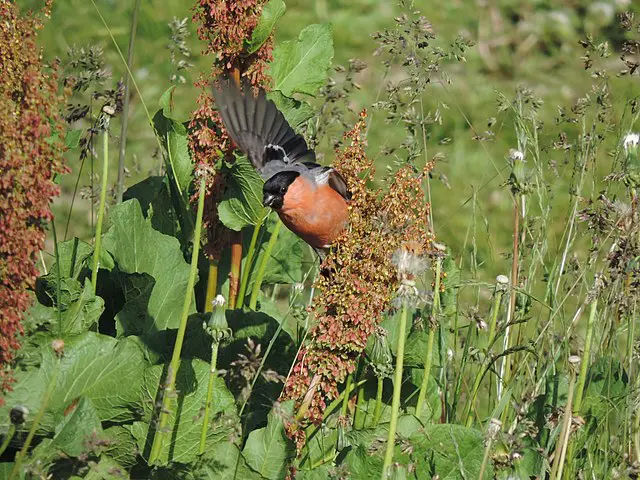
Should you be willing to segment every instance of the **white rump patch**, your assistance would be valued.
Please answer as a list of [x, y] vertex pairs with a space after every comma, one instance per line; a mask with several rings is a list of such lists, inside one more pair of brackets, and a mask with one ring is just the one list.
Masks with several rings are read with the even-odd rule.
[[284, 163], [289, 163], [290, 160], [286, 153], [285, 149], [282, 147], [278, 145], [272, 144], [267, 144], [264, 148], [265, 152], [268, 149], [272, 149], [281, 152], [283, 156], [282, 161], [286, 162]]

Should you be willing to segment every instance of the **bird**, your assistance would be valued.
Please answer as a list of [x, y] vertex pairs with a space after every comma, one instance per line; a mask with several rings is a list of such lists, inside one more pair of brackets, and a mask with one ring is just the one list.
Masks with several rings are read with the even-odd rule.
[[334, 168], [317, 164], [314, 150], [309, 148], [303, 136], [295, 132], [272, 100], [268, 99], [261, 88], [255, 96], [252, 87], [246, 83], [241, 87], [231, 79], [219, 78], [212, 86], [214, 99], [224, 126], [234, 144], [246, 156], [265, 182], [263, 188], [263, 205], [274, 210], [287, 228], [311, 246], [322, 256], [348, 226], [349, 205], [352, 195], [343, 176]]

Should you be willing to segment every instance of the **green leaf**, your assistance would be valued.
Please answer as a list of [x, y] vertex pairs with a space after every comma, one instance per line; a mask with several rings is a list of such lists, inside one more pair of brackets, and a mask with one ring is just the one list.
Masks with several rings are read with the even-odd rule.
[[85, 397], [82, 397], [72, 413], [68, 414], [56, 428], [56, 432], [49, 447], [54, 448], [71, 457], [77, 457], [87, 451], [86, 441], [93, 435], [102, 433], [101, 423], [97, 413], [90, 400]]
[[223, 199], [218, 206], [219, 217], [223, 224], [233, 230], [238, 231], [247, 226], [255, 225], [261, 222], [268, 211], [262, 204], [264, 182], [247, 158], [239, 158], [230, 166], [226, 166], [228, 183]]
[[586, 384], [583, 403], [581, 407], [581, 412], [588, 412], [596, 418], [604, 421], [607, 414], [611, 412], [616, 412], [621, 408], [627, 394], [628, 377], [622, 366], [618, 360], [611, 357], [601, 357], [596, 360], [596, 362], [589, 367]]
[[274, 29], [276, 23], [285, 12], [286, 6], [283, 0], [270, 0], [264, 5], [261, 16], [256, 27], [254, 28], [251, 39], [246, 44], [246, 49], [247, 53], [251, 54], [257, 51], [268, 38]]
[[82, 129], [71, 129], [66, 132], [65, 137], [65, 146], [69, 149], [74, 149], [78, 147], [83, 131]]
[[[442, 405], [439, 386], [434, 377], [430, 375], [427, 386], [426, 395], [420, 418], [420, 421], [424, 424], [435, 422], [439, 419], [442, 413]], [[424, 369], [420, 368], [411, 368], [411, 379], [413, 384], [419, 389], [422, 383]], [[405, 406], [407, 413], [415, 414], [418, 396], [416, 393], [411, 399], [410, 403]]]
[[300, 101], [284, 95], [279, 90], [275, 90], [268, 93], [267, 97], [274, 102], [274, 103], [283, 114], [285, 118], [292, 128], [297, 129], [311, 118], [313, 117], [314, 111], [308, 103], [304, 101]]
[[[40, 426], [41, 431], [52, 432], [54, 428], [63, 418], [65, 409], [81, 396], [90, 400], [101, 421], [125, 421], [135, 419], [140, 405], [140, 394], [144, 369], [147, 365], [142, 351], [135, 342], [127, 339], [117, 340], [111, 337], [91, 332], [86, 333], [65, 339], [64, 355], [61, 360], [57, 383], [54, 389]], [[9, 410], [16, 405], [23, 405], [31, 412], [36, 412], [40, 409], [41, 400], [50, 380], [57, 361], [48, 343], [41, 348], [39, 367], [16, 371], [16, 381], [13, 391], [6, 394], [4, 406], [0, 407], [0, 428], [8, 426]], [[24, 428], [29, 428], [34, 415], [28, 417]]]
[[239, 449], [234, 443], [227, 441], [222, 441], [209, 448], [205, 453], [205, 457], [192, 470], [193, 477], [197, 480], [261, 480], [264, 478], [258, 473], [252, 470], [247, 464]]
[[178, 235], [177, 226], [177, 218], [172, 201], [167, 176], [151, 176], [125, 190], [123, 197], [125, 201], [136, 197], [140, 203], [143, 213], [146, 217], [151, 219], [151, 224], [154, 229], [160, 232], [174, 237]]
[[109, 444], [105, 452], [112, 459], [120, 465], [126, 467], [130, 467], [136, 464], [138, 451], [136, 440], [127, 428], [121, 425], [115, 425], [104, 430], [103, 437]]
[[327, 71], [331, 64], [334, 53], [332, 34], [332, 27], [328, 24], [314, 24], [306, 27], [300, 34], [297, 40], [293, 41], [282, 42], [274, 49], [272, 62], [270, 68], [270, 74], [274, 82], [274, 89], [281, 91], [285, 96], [290, 96], [294, 93], [302, 93], [310, 95], [314, 95], [319, 88], [324, 85], [327, 77]]
[[63, 311], [61, 317], [62, 325], [57, 329], [57, 315], [54, 309], [51, 309], [53, 318], [52, 325], [52, 331], [63, 335], [78, 334], [86, 331], [92, 326], [97, 323], [104, 309], [104, 300], [94, 294], [92, 285], [89, 279], [85, 279], [84, 287], [79, 296], [67, 309]]
[[[164, 465], [170, 462], [190, 463], [197, 459], [202, 425], [202, 414], [206, 401], [210, 368], [209, 364], [199, 359], [182, 360], [177, 373], [176, 382], [177, 400], [172, 407], [168, 423], [172, 431], [166, 437], [159, 456], [159, 463]], [[155, 425], [156, 397], [165, 379], [164, 365], [156, 365], [148, 368], [144, 375], [143, 401], [144, 415], [143, 420], [127, 427], [136, 439], [138, 446], [144, 457], [148, 457], [148, 448], [151, 444], [155, 430], [148, 428]], [[228, 390], [222, 377], [216, 376], [214, 383], [213, 396], [210, 413], [213, 423], [209, 426], [207, 438], [207, 449], [213, 448], [213, 445], [221, 441], [227, 441], [234, 432], [233, 425], [238, 422], [234, 398]]]
[[125, 468], [112, 458], [102, 455], [98, 463], [90, 462], [88, 463], [89, 471], [84, 475], [84, 480], [126, 480], [130, 478], [129, 474]]
[[[189, 275], [189, 266], [184, 260], [178, 240], [154, 230], [149, 221], [144, 219], [139, 203], [135, 198], [114, 207], [110, 213], [112, 225], [103, 242], [105, 248], [111, 253], [117, 264], [120, 271], [131, 274], [146, 274], [152, 277], [155, 282], [149, 295], [144, 318], [134, 317], [127, 317], [128, 323], [121, 318], [121, 322], [127, 323], [124, 330], [128, 333], [144, 333], [178, 327]], [[191, 301], [190, 313], [195, 312], [195, 302]]]
[[159, 103], [162, 108], [154, 115], [153, 122], [156, 133], [160, 139], [166, 153], [165, 159], [167, 164], [167, 170], [170, 174], [170, 178], [175, 181], [179, 193], [183, 200], [187, 198], [189, 187], [191, 183], [192, 175], [194, 166], [189, 153], [187, 131], [185, 126], [181, 123], [172, 118], [172, 107], [173, 93], [175, 89], [175, 85], [173, 85], [162, 95]]
[[266, 427], [255, 430], [250, 433], [243, 451], [243, 455], [249, 466], [269, 480], [278, 480], [285, 477], [288, 461], [295, 456], [295, 449], [292, 442], [286, 435], [284, 429], [284, 418], [293, 416], [293, 401], [288, 401], [276, 405], [268, 415], [268, 422]]
[[[416, 471], [420, 472], [427, 478], [437, 475], [442, 480], [450, 480], [464, 478], [479, 478], [479, 475], [484, 453], [484, 437], [480, 431], [452, 424], [432, 424], [424, 427], [424, 431], [421, 431], [410, 437], [409, 442], [414, 448], [413, 456], [416, 461]], [[485, 473], [486, 478], [493, 478], [491, 464], [489, 464]]]
[[448, 248], [448, 254], [442, 263], [443, 271], [446, 275], [443, 280], [444, 291], [440, 293], [441, 310], [444, 315], [449, 316], [454, 315], [457, 310], [457, 291], [460, 281], [460, 272], [451, 251]]
[[379, 478], [382, 471], [383, 463], [382, 456], [369, 454], [368, 445], [360, 445], [350, 451], [345, 458], [344, 462], [348, 467], [348, 478], [352, 480], [367, 480], [375, 478]]

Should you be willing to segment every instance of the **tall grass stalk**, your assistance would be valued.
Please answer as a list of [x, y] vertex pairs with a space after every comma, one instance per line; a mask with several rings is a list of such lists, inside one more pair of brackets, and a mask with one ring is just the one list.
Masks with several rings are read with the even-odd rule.
[[97, 279], [100, 262], [102, 238], [102, 231], [106, 206], [106, 198], [108, 183], [109, 160], [108, 141], [108, 128], [105, 128], [102, 137], [102, 147], [103, 165], [101, 181], [101, 188], [98, 215], [96, 227], [93, 257], [93, 264], [91, 281], [94, 294], [97, 286]]
[[396, 361], [393, 384], [394, 386], [391, 410], [391, 416], [384, 460], [382, 471], [381, 480], [385, 480], [389, 475], [394, 453], [396, 432], [400, 406], [402, 381], [407, 319], [408, 313], [408, 307], [404, 299], [399, 320], [400, 323], [398, 331], [398, 340], [396, 352]]
[[282, 224], [283, 223], [278, 219], [264, 252], [259, 265], [258, 268], [253, 286], [249, 304], [250, 309], [255, 310], [262, 283], [266, 270], [267, 265], [274, 247], [277, 241]]
[[242, 273], [242, 277], [238, 294], [235, 306], [238, 309], [243, 306], [248, 284], [256, 249], [259, 234], [263, 224], [263, 220], [255, 225], [253, 231], [249, 247], [246, 256], [244, 269]]
[[594, 296], [590, 306], [590, 310], [585, 338], [585, 345], [577, 384], [573, 411], [575, 415], [579, 415], [582, 404], [582, 402], [587, 374], [590, 363], [591, 350], [593, 339], [593, 333], [594, 329], [598, 303], [597, 296]]
[[201, 230], [204, 206], [206, 179], [207, 175], [203, 171], [200, 181], [196, 222], [190, 269], [180, 322], [169, 367], [162, 394], [162, 403], [159, 412], [159, 417], [150, 454], [149, 463], [154, 465], [158, 462], [167, 430], [167, 426], [172, 405], [172, 401], [175, 395], [175, 385], [180, 359], [194, 287], [198, 269], [198, 260], [200, 245]]
[[[126, 145], [126, 139], [128, 127], [128, 120], [130, 97], [131, 77], [126, 74], [124, 82], [124, 94], [123, 107], [121, 121], [120, 139], [118, 165], [118, 169], [116, 193], [116, 203], [122, 202], [124, 189], [125, 159]], [[137, 25], [138, 14], [140, 9], [141, 0], [135, 0], [135, 3], [132, 15], [129, 36], [127, 63], [127, 69], [130, 70], [133, 62], [134, 48]]]
[[[571, 431], [571, 425], [574, 405], [573, 400], [576, 382], [575, 372], [571, 364], [571, 377], [567, 397], [567, 402], [565, 408], [562, 425], [556, 446], [552, 468], [550, 474], [550, 480], [557, 480], [562, 478], [567, 448]], [[572, 357], [569, 362], [572, 363]]]
[[416, 407], [416, 417], [420, 418], [425, 400], [429, 381], [433, 355], [433, 349], [436, 327], [439, 323], [440, 301], [440, 292], [442, 259], [439, 255], [436, 260], [433, 300], [431, 318], [428, 324], [428, 339], [424, 362], [424, 371]]

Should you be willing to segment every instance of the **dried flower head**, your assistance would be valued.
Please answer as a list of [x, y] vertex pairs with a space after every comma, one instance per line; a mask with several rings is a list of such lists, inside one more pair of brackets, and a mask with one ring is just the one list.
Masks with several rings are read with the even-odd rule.
[[[254, 29], [258, 23], [266, 0], [239, 0], [231, 2], [224, 0], [199, 0], [195, 3], [193, 20], [198, 24], [198, 37], [207, 44], [203, 53], [212, 56], [214, 60], [211, 71], [207, 74], [202, 74], [195, 84], [203, 90], [198, 99], [199, 107], [193, 112], [189, 127], [189, 145], [196, 162], [212, 165], [225, 156], [230, 158], [233, 146], [223, 126], [219, 114], [215, 109], [214, 101], [209, 90], [211, 81], [224, 73], [244, 78], [257, 87], [268, 88], [269, 79], [266, 73], [268, 63], [272, 58], [273, 40], [270, 36], [256, 52], [248, 53], [245, 49], [245, 40], [251, 38]], [[216, 171], [207, 185], [205, 205], [204, 224], [208, 239], [204, 252], [212, 259], [218, 259], [228, 240], [228, 232], [218, 223], [217, 206], [223, 194], [225, 180], [220, 171]]]
[[[316, 423], [321, 422], [327, 402], [338, 397], [338, 387], [355, 368], [356, 362], [389, 305], [401, 281], [393, 261], [394, 252], [404, 249], [412, 255], [427, 256], [432, 252], [432, 238], [427, 221], [430, 206], [424, 202], [422, 182], [432, 165], [427, 165], [423, 171], [417, 173], [414, 167], [407, 166], [397, 171], [388, 192], [367, 187], [368, 176], [373, 172], [372, 160], [365, 155], [363, 131], [366, 115], [363, 111], [359, 121], [345, 137], [350, 144], [338, 153], [335, 166], [345, 178], [353, 194], [350, 204], [350, 226], [324, 260], [324, 267], [332, 275], [319, 277], [315, 286], [321, 293], [313, 307], [316, 323], [309, 334], [310, 340], [301, 350], [282, 397], [295, 399], [299, 403], [308, 398], [309, 408], [304, 411], [305, 420]], [[423, 268], [423, 262], [411, 257], [408, 267], [413, 273]], [[290, 432], [298, 441], [300, 430]], [[406, 260], [409, 255], [401, 254], [399, 260]]]
[[[44, 246], [46, 225], [52, 218], [50, 202], [60, 191], [53, 181], [54, 176], [65, 171], [62, 154], [64, 146], [60, 139], [64, 138], [63, 129], [62, 109], [65, 104], [65, 95], [61, 95], [58, 88], [56, 67], [48, 70], [42, 62], [40, 49], [36, 43], [37, 31], [43, 26], [36, 14], [21, 14], [18, 5], [10, 0], [0, 0], [0, 64], [2, 68], [2, 80], [0, 84], [0, 392], [9, 387], [11, 381], [8, 372], [15, 351], [19, 346], [18, 338], [22, 332], [21, 317], [31, 302], [29, 291], [33, 286], [37, 275], [36, 262], [37, 254]], [[49, 1], [43, 12], [46, 17], [50, 9]]]

